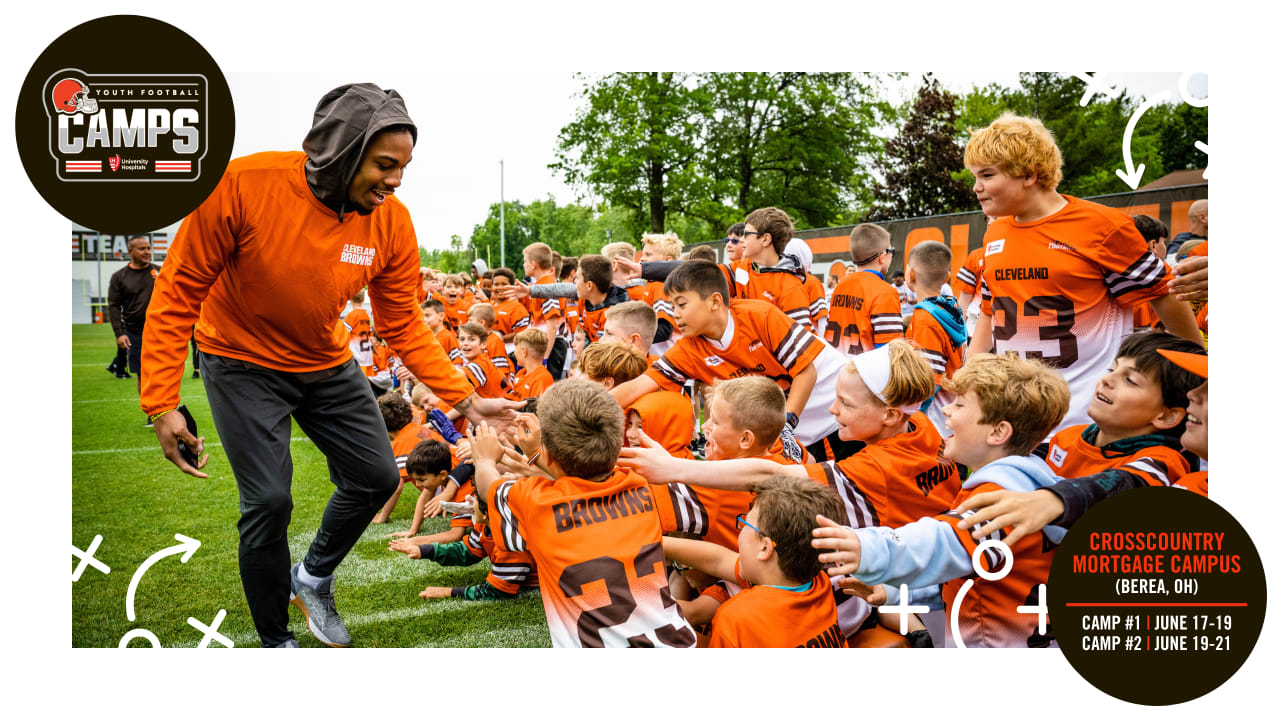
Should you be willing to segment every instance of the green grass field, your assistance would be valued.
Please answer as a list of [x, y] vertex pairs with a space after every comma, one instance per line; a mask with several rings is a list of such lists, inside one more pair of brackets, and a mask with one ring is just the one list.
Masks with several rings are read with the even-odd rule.
[[[238, 493], [211, 419], [202, 383], [184, 372], [182, 396], [206, 439], [208, 480], [184, 475], [164, 459], [138, 405], [134, 380], [118, 379], [104, 369], [116, 352], [109, 324], [72, 327], [72, 393], [73, 545], [85, 551], [98, 534], [104, 539], [93, 557], [110, 567], [108, 575], [90, 566], [72, 587], [72, 640], [75, 647], [115, 647], [130, 630], [148, 629], [164, 647], [195, 646], [204, 634], [187, 623], [189, 617], [208, 626], [222, 608], [227, 614], [218, 631], [240, 647], [260, 646], [243, 596], [237, 566]], [[386, 533], [408, 529], [417, 492], [408, 488], [387, 525], [371, 525], [338, 570], [336, 590], [338, 607], [358, 647], [550, 647], [541, 601], [536, 592], [526, 592], [513, 601], [422, 600], [416, 595], [423, 587], [468, 585], [482, 581], [489, 569], [488, 560], [468, 568], [443, 568], [429, 561], [414, 561], [387, 549]], [[294, 425], [292, 446], [294, 507], [288, 542], [294, 562], [305, 554], [332, 489], [323, 456]], [[201, 546], [184, 565], [175, 554], [158, 560], [142, 577], [135, 596], [136, 623], [128, 620], [124, 601], [132, 575], [150, 555], [177, 544], [175, 532], [201, 541]], [[322, 646], [307, 630], [300, 611], [290, 608], [291, 627], [304, 648]], [[438, 518], [424, 522], [423, 534], [445, 530], [447, 522]]]

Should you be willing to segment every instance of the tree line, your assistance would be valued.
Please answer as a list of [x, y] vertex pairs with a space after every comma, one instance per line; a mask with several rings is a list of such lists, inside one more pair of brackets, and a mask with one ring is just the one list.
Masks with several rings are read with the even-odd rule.
[[[1055, 135], [1064, 157], [1062, 192], [1081, 197], [1130, 191], [1114, 170], [1123, 167], [1121, 144], [1128, 120], [1142, 100], [1123, 91], [1114, 97], [1096, 95], [1082, 108], [1087, 85], [1076, 77], [1052, 73], [1021, 73], [1016, 88], [991, 84], [957, 96], [928, 74], [914, 96], [897, 106], [884, 98], [890, 76], [852, 73], [617, 73], [585, 77], [575, 118], [556, 137], [556, 160], [550, 167], [574, 189], [601, 199], [599, 205], [558, 204], [554, 198], [506, 203], [506, 265], [518, 269], [522, 247], [542, 241], [564, 255], [582, 255], [616, 239], [637, 242], [640, 233], [674, 231], [687, 243], [719, 239], [725, 228], [759, 206], [780, 206], [803, 229], [977, 210], [962, 152], [971, 130], [984, 126], [1006, 111], [1039, 117]], [[1143, 115], [1132, 137], [1133, 163], [1146, 165], [1143, 183], [1175, 170], [1207, 166], [1207, 159], [1193, 144], [1208, 139], [1208, 111], [1178, 101], [1157, 105]], [[467, 239], [454, 236], [449, 249], [422, 253], [425, 264], [448, 271], [464, 270], [475, 256], [501, 266], [498, 203]]]

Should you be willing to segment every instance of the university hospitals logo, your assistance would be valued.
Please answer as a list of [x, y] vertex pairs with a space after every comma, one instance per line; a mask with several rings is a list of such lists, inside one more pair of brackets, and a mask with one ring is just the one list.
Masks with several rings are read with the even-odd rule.
[[33, 186], [49, 205], [73, 222], [106, 235], [126, 235], [165, 227], [189, 215], [212, 193], [227, 167], [235, 135], [235, 114], [229, 86], [217, 63], [196, 40], [171, 24], [138, 15], [115, 15], [89, 20], [57, 36], [31, 64], [16, 98], [15, 135], [23, 167]]
[[65, 69], [52, 73], [45, 84], [46, 111], [49, 121], [49, 151], [56, 165], [56, 177], [65, 182], [193, 182], [201, 176], [201, 163], [208, 150], [208, 81], [203, 75], [135, 74], [106, 75], [86, 73], [77, 69]]

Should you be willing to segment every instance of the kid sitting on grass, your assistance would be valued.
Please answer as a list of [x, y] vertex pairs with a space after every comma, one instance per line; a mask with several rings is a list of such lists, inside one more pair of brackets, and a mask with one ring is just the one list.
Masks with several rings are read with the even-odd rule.
[[[942, 583], [949, 619], [959, 596], [965, 598], [958, 611], [959, 638], [952, 637], [951, 622], [947, 623], [946, 646], [1046, 647], [1054, 638], [1040, 634], [1037, 615], [1018, 613], [1017, 607], [1037, 605], [1041, 585], [1047, 582], [1054, 547], [1063, 534], [1047, 532], [1025, 536], [1012, 545], [988, 549], [980, 555], [982, 565], [989, 574], [1013, 562], [1009, 574], [998, 580], [965, 581], [975, 572], [973, 556], [979, 544], [957, 526], [963, 515], [956, 509], [939, 517], [926, 517], [894, 529], [883, 527], [850, 528], [823, 516], [814, 532], [813, 547], [826, 551], [819, 557], [831, 576], [849, 574], [864, 584], [919, 587]], [[971, 358], [951, 381], [958, 399], [944, 410], [954, 434], [947, 440], [946, 456], [974, 470], [956, 497], [956, 507], [969, 496], [1006, 489], [1028, 491], [1049, 485], [1058, 480], [1043, 460], [1030, 454], [1066, 412], [1071, 398], [1066, 381], [1041, 363], [1010, 356], [985, 355]]]
[[420, 493], [415, 509], [412, 524], [409, 530], [392, 533], [390, 537], [410, 537], [416, 534], [420, 527], [428, 500], [434, 497], [440, 489], [447, 485], [452, 467], [452, 455], [448, 446], [442, 442], [434, 440], [424, 440], [416, 444], [405, 460], [403, 471]]
[[754, 484], [755, 504], [745, 516], [738, 516], [740, 529], [737, 553], [712, 543], [669, 537], [662, 541], [667, 558], [745, 587], [718, 608], [713, 619], [710, 647], [847, 647], [845, 636], [840, 628], [831, 585], [811, 540], [818, 526], [816, 518], [831, 513], [843, 517], [843, 504], [832, 490], [796, 477], [776, 476]]
[[601, 386], [584, 380], [559, 381], [540, 398], [537, 421], [539, 451], [550, 474], [500, 481], [497, 464], [510, 451], [504, 448], [493, 429], [483, 422], [476, 430], [472, 443], [478, 495], [486, 498], [496, 550], [530, 552], [538, 566], [541, 595], [554, 647], [693, 647], [696, 635], [669, 596], [661, 540], [662, 531], [684, 530], [660, 516], [645, 479], [615, 466], [622, 438], [622, 409]]
[[500, 600], [514, 598], [521, 588], [538, 586], [537, 571], [532, 558], [527, 552], [507, 552], [496, 547], [488, 522], [486, 503], [473, 495], [466, 498], [471, 505], [475, 525], [464, 541], [444, 544], [434, 543], [420, 546], [416, 558], [432, 560], [443, 566], [471, 566], [486, 558], [491, 560], [491, 569], [484, 582], [467, 587], [426, 587], [418, 596], [425, 599], [456, 598], [468, 600]]
[[[412, 408], [407, 400], [399, 393], [387, 393], [378, 398], [377, 402], [400, 470], [400, 484], [377, 515], [371, 521], [378, 524], [385, 523], [396, 506], [405, 484], [409, 479], [406, 467], [407, 457], [420, 441], [431, 439], [443, 440], [435, 431], [413, 422]], [[449, 447], [445, 446], [446, 453]]]

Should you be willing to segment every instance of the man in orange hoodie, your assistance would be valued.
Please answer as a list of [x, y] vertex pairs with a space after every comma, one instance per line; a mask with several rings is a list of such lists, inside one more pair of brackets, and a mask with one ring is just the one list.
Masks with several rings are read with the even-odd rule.
[[[301, 152], [261, 153], [233, 160], [212, 195], [183, 222], [156, 282], [144, 337], [141, 406], [151, 420], [166, 457], [186, 473], [204, 478], [203, 438], [194, 438], [177, 406], [191, 324], [204, 356], [203, 376], [212, 415], [240, 493], [239, 568], [247, 602], [264, 647], [298, 647], [288, 627], [288, 602], [300, 607], [313, 634], [325, 644], [345, 647], [351, 639], [333, 604], [333, 572], [398, 484], [396, 461], [367, 381], [351, 354], [339, 313], [356, 290], [367, 284], [380, 334], [414, 375], [442, 399], [474, 421], [500, 420], [511, 414], [509, 401], [478, 399], [424, 324], [415, 300], [420, 280], [417, 242], [408, 211], [394, 196], [412, 154], [417, 132], [399, 94], [367, 83], [336, 88], [321, 99]], [[290, 416], [326, 456], [335, 488], [307, 556], [291, 569], [287, 533], [291, 510]], [[195, 453], [193, 464], [178, 449], [180, 439]]]

